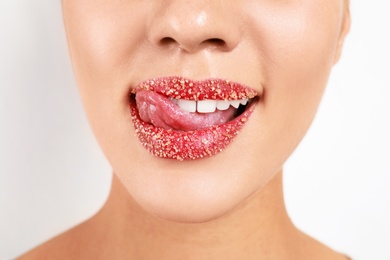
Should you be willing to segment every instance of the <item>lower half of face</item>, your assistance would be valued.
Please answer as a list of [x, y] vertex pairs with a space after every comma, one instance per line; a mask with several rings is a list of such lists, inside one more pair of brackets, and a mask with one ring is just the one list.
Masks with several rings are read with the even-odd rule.
[[180, 222], [198, 222], [211, 220], [227, 213], [263, 187], [281, 170], [284, 163], [303, 137], [312, 122], [334, 61], [339, 51], [343, 17], [343, 1], [336, 0], [278, 1], [172, 1], [115, 1], [101, 0], [97, 5], [95, 0], [63, 0], [64, 17], [72, 60], [87, 114], [95, 134], [114, 171], [134, 199], [145, 209], [156, 216]]

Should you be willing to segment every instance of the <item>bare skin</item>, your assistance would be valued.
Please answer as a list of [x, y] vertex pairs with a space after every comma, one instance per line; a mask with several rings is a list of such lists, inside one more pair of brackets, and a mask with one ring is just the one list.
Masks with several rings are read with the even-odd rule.
[[256, 193], [229, 214], [211, 222], [192, 224], [182, 224], [163, 220], [152, 216], [140, 208], [128, 194], [118, 179], [114, 176], [111, 194], [107, 202], [100, 212], [89, 220], [19, 258], [20, 260], [27, 259], [190, 259], [318, 259], [349, 259], [341, 254], [336, 252], [303, 233], [295, 227], [289, 218], [285, 209], [282, 188], [282, 173], [280, 173], [260, 192]]

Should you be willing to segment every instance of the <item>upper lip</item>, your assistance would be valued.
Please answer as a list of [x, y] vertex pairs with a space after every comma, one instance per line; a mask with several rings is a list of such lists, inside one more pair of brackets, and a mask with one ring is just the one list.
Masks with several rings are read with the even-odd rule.
[[197, 81], [178, 76], [174, 76], [170, 77], [164, 77], [152, 79], [149, 79], [138, 84], [132, 91], [133, 94], [141, 90], [147, 90], [154, 91], [174, 99], [181, 99], [197, 101], [204, 100], [234, 100], [251, 99], [259, 95], [258, 92], [242, 84], [227, 80], [215, 78], [206, 79]]

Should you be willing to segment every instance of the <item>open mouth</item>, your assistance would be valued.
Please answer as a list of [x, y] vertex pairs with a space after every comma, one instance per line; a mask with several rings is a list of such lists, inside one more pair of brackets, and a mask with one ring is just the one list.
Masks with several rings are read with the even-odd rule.
[[166, 77], [145, 81], [138, 85], [132, 92], [130, 100], [130, 109], [137, 136], [145, 148], [154, 155], [161, 158], [185, 160], [199, 159], [214, 155], [222, 151], [227, 145], [231, 143], [239, 131], [248, 120], [258, 99], [255, 91], [240, 84], [218, 79], [212, 79], [201, 81], [194, 81], [180, 77]]

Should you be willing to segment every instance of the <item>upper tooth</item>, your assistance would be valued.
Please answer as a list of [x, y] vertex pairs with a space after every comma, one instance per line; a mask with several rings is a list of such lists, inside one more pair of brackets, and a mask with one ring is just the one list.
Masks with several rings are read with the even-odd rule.
[[179, 99], [177, 103], [178, 106], [184, 110], [188, 112], [196, 112], [197, 103], [196, 101], [188, 100]]
[[233, 100], [231, 101], [230, 102], [230, 103], [233, 107], [238, 108], [240, 104], [240, 100]]
[[248, 99], [242, 99], [240, 102], [241, 105], [246, 105], [248, 101]]
[[211, 113], [215, 111], [216, 110], [217, 102], [216, 100], [202, 100], [197, 102], [197, 111], [200, 113]]
[[245, 105], [248, 103], [248, 99], [236, 100], [227, 101], [225, 100], [205, 100], [197, 101], [178, 99], [171, 99], [173, 103], [177, 104], [179, 107], [188, 112], [196, 112], [196, 111], [200, 113], [210, 113], [215, 112], [216, 109], [221, 110], [226, 110], [231, 106], [235, 107], [233, 108], [237, 108], [241, 105]]
[[227, 110], [230, 106], [230, 102], [228, 101], [222, 100], [218, 100], [217, 103], [217, 109], [220, 110]]
[[178, 103], [178, 99], [172, 98], [169, 99], [173, 102], [173, 103], [177, 105]]

